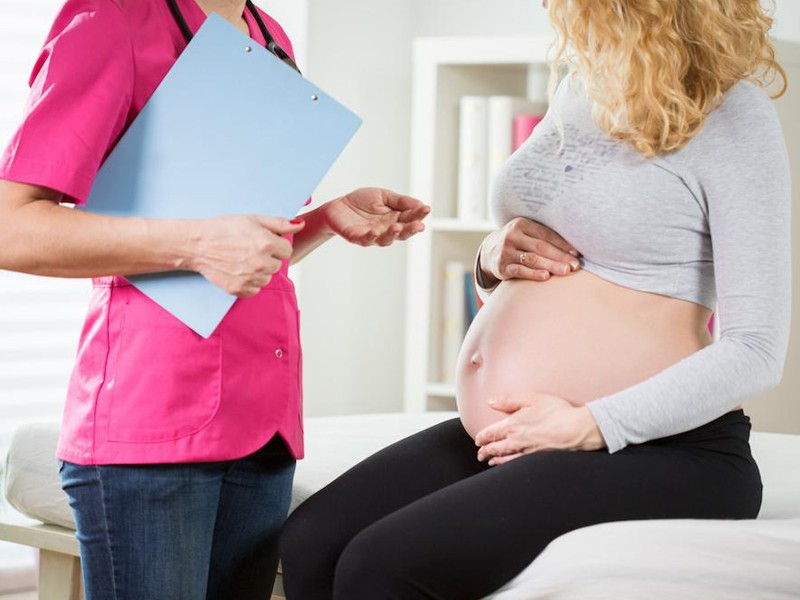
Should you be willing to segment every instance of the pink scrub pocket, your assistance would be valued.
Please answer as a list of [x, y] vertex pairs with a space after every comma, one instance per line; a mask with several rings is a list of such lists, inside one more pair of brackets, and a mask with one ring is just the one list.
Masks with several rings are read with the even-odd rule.
[[111, 390], [108, 426], [108, 441], [149, 443], [171, 441], [196, 433], [211, 422], [219, 409], [221, 394], [221, 338], [216, 334], [207, 339], [202, 338], [133, 288], [123, 288], [128, 294], [119, 342], [110, 361], [107, 381]]

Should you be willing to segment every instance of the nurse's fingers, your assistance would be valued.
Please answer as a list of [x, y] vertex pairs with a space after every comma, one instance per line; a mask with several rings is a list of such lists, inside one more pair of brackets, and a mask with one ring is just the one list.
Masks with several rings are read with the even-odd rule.
[[414, 209], [401, 212], [398, 217], [399, 222], [404, 223], [410, 223], [416, 221], [423, 221], [430, 213], [430, 208], [424, 205]]
[[[285, 260], [291, 258], [293, 251], [293, 245], [287, 240], [274, 234], [270, 234], [271, 239], [267, 240], [261, 250], [263, 254], [278, 260]], [[281, 267], [279, 266], [274, 269], [276, 270]]]
[[426, 205], [421, 201], [412, 197], [391, 192], [387, 192], [385, 199], [385, 205], [393, 210], [401, 212], [412, 211], [419, 211], [419, 214], [423, 216], [431, 212], [431, 206]]
[[245, 298], [254, 296], [264, 287], [268, 285], [272, 277], [268, 272], [262, 272], [246, 277], [239, 276], [230, 274], [214, 267], [206, 267], [200, 272], [206, 279], [226, 292], [240, 298]]
[[255, 286], [242, 287], [239, 292], [234, 295], [240, 298], [249, 298], [254, 296], [258, 294], [262, 288]]
[[425, 227], [419, 220], [408, 224], [395, 224], [391, 233], [387, 235], [392, 238], [387, 245], [389, 245], [395, 241], [404, 241], [420, 232], [424, 231]]
[[377, 239], [375, 243], [379, 246], [385, 247], [390, 245], [397, 240], [399, 236], [403, 229], [402, 225], [398, 224], [394, 224], [388, 228], [387, 231], [380, 235]]
[[420, 221], [415, 221], [404, 226], [403, 230], [399, 236], [397, 240], [404, 241], [417, 234], [425, 230], [425, 225]]
[[268, 271], [261, 272], [245, 277], [234, 277], [230, 287], [229, 292], [238, 297], [250, 297], [254, 296], [260, 292], [262, 288], [266, 287], [270, 282], [272, 278], [271, 274], [279, 270], [270, 268]]
[[305, 226], [305, 221], [301, 219], [296, 219], [292, 221], [281, 218], [257, 215], [253, 216], [257, 223], [274, 234], [281, 236], [297, 233]]
[[382, 233], [378, 230], [360, 225], [345, 227], [341, 232], [341, 237], [351, 243], [364, 247], [368, 247], [376, 244]]

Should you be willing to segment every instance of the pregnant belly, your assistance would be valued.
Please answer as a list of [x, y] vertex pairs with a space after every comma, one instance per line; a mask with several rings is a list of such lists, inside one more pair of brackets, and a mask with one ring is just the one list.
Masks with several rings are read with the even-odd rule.
[[488, 425], [507, 416], [489, 407], [488, 399], [500, 396], [518, 397], [535, 392], [554, 394], [578, 406], [642, 381], [712, 342], [705, 325], [711, 313], [705, 307], [689, 302], [618, 286], [582, 269], [565, 277], [556, 277], [546, 282], [513, 280], [502, 283], [479, 312], [468, 331], [459, 355], [456, 377], [457, 404], [462, 423], [472, 437]]

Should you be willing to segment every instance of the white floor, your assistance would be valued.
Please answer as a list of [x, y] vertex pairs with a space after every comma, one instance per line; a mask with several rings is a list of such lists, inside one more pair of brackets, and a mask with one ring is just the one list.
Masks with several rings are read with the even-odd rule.
[[22, 594], [16, 592], [10, 593], [3, 593], [7, 590], [22, 590], [29, 589], [35, 585], [36, 579], [36, 554], [34, 549], [4, 542], [0, 542], [0, 600], [26, 600], [35, 599], [35, 595], [31, 596], [29, 592]]
[[[0, 541], [0, 591], [0, 600], [36, 600], [36, 591], [6, 593], [5, 590], [14, 590], [29, 589], [36, 584], [36, 549]], [[7, 517], [11, 510], [4, 501], [4, 495], [0, 490], [0, 516]], [[0, 448], [0, 457], [2, 453]]]

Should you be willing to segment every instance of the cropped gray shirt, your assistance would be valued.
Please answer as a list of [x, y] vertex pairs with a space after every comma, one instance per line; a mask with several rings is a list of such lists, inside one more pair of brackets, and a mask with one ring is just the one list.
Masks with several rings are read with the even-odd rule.
[[[674, 153], [647, 160], [630, 145], [614, 140], [600, 129], [591, 116], [591, 101], [571, 78], [559, 87], [552, 108], [527, 142], [510, 158], [494, 182], [490, 201], [493, 218], [499, 225], [519, 216], [535, 220], [556, 231], [582, 254], [583, 268], [616, 284], [698, 303], [713, 310], [718, 301], [721, 339], [638, 384], [588, 403], [611, 453], [637, 443], [686, 431], [705, 424], [780, 381], [788, 345], [791, 298], [790, 233], [791, 182], [787, 153], [775, 107], [762, 89], [744, 80], [729, 90], [722, 105], [712, 112], [700, 133], [686, 147]], [[564, 142], [560, 151], [561, 140], [554, 111], [563, 126]]]

